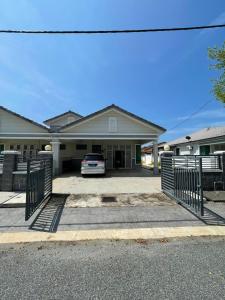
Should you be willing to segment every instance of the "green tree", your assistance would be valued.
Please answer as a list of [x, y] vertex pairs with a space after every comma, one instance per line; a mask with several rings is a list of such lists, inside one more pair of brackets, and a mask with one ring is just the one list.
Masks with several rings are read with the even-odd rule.
[[225, 41], [220, 49], [218, 46], [208, 49], [208, 54], [209, 58], [215, 61], [215, 63], [211, 65], [211, 68], [217, 70], [219, 70], [219, 78], [213, 81], [214, 86], [213, 87], [213, 91], [216, 98], [223, 103], [225, 103]]

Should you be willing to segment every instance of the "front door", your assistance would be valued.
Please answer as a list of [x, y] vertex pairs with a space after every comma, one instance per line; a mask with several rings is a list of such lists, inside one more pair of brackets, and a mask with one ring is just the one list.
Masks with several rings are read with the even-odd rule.
[[97, 153], [102, 154], [102, 149], [101, 145], [92, 145], [92, 153]]
[[116, 150], [115, 152], [115, 156], [114, 163], [116, 169], [121, 168], [125, 168], [125, 151], [120, 150]]

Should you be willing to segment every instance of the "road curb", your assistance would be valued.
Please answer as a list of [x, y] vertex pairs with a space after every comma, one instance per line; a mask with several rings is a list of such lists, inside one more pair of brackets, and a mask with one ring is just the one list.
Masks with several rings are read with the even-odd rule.
[[58, 233], [34, 232], [0, 232], [0, 244], [24, 243], [43, 242], [71, 242], [75, 241], [98, 240], [119, 240], [142, 239], [149, 240], [153, 239], [174, 238], [196, 237], [211, 236], [225, 236], [225, 227], [219, 226], [198, 226], [194, 227], [177, 227], [155, 228], [127, 229], [116, 229], [94, 230], [61, 231], [56, 232]]

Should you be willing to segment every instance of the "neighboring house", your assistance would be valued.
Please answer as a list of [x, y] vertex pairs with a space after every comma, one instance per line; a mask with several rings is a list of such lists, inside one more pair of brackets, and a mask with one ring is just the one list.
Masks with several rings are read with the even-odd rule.
[[[151, 146], [146, 146], [142, 148], [142, 164], [145, 166], [149, 166], [153, 165], [154, 161], [153, 149], [153, 145], [149, 145]], [[164, 146], [168, 143], [164, 142], [160, 142], [162, 143], [158, 143], [158, 152], [164, 150]], [[160, 158], [159, 157], [158, 155], [158, 162]]]
[[208, 155], [211, 153], [222, 150], [225, 151], [225, 126], [223, 127], [213, 127], [205, 128], [199, 131], [190, 134], [184, 137], [175, 140], [168, 143], [168, 144], [175, 153], [177, 155]]
[[[18, 150], [25, 156], [31, 156], [36, 155], [39, 150], [44, 150], [46, 144], [52, 144], [54, 168], [55, 174], [59, 174], [66, 168], [71, 166], [75, 169], [79, 169], [81, 160], [86, 153], [91, 152], [96, 152], [103, 153], [106, 159], [107, 169], [128, 169], [135, 168], [141, 165], [141, 145], [149, 142], [153, 142], [155, 156], [158, 157], [157, 145], [159, 136], [167, 130], [133, 114], [115, 105], [111, 105], [103, 109], [84, 117], [76, 113], [69, 111], [65, 113], [44, 121], [45, 126], [39, 124], [0, 106], [0, 151], [5, 150]], [[157, 164], [155, 164], [155, 172], [157, 172]]]

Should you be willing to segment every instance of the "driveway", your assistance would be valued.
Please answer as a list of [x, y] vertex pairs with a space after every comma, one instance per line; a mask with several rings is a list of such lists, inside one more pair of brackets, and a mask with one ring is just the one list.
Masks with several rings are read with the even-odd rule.
[[25, 204], [26, 198], [26, 194], [21, 192], [8, 192], [0, 191], [0, 209], [1, 207], [5, 207], [10, 206], [11, 208], [14, 204], [16, 207], [20, 206], [24, 206]]
[[94, 177], [92, 176], [83, 178], [79, 173], [74, 173], [63, 175], [54, 179], [53, 184], [53, 193], [76, 194], [108, 194], [135, 193], [150, 194], [157, 193], [161, 192], [161, 178], [158, 176], [153, 176], [151, 170], [141, 169], [139, 170], [132, 171], [126, 170], [114, 171], [108, 172], [105, 177]]

